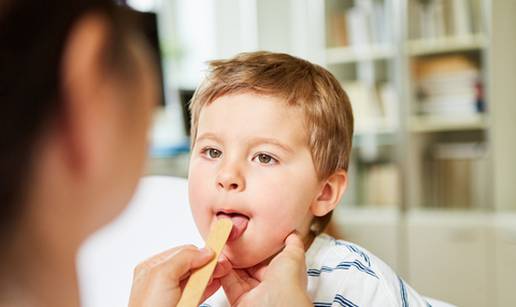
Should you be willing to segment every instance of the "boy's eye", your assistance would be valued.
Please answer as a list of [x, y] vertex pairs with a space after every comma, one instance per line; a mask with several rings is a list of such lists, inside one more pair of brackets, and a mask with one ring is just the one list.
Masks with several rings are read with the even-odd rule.
[[257, 155], [256, 155], [255, 159], [257, 158], [259, 162], [259, 163], [264, 164], [273, 164], [277, 162], [277, 160], [271, 156], [267, 154], [261, 153]]
[[223, 153], [219, 150], [215, 149], [209, 149], [208, 152], [208, 156], [209, 154], [210, 158], [219, 158], [222, 154]]
[[212, 159], [216, 159], [221, 157], [222, 153], [221, 151], [213, 148], [207, 148], [203, 150], [203, 153], [207, 155], [208, 157]]

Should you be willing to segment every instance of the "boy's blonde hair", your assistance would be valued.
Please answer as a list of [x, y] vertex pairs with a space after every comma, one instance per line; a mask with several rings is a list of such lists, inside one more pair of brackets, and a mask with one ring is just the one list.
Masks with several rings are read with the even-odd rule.
[[[319, 179], [327, 178], [338, 170], [343, 170], [347, 171], [352, 143], [353, 125], [353, 117], [351, 105], [347, 95], [339, 83], [331, 73], [322, 67], [301, 59], [285, 54], [260, 51], [240, 54], [233, 58], [226, 60], [217, 60], [209, 62], [209, 70], [205, 79], [196, 91], [190, 104], [192, 147], [196, 140], [199, 116], [203, 107], [211, 103], [218, 98], [226, 95], [249, 92], [284, 99], [288, 105], [301, 107], [305, 115], [308, 143]], [[324, 229], [332, 213], [316, 219], [320, 232]]]

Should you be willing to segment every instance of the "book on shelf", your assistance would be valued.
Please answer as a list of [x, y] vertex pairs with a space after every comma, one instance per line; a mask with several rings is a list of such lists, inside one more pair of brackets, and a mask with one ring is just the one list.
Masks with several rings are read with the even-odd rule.
[[470, 5], [471, 0], [453, 0], [450, 2], [449, 0], [448, 2], [451, 7], [449, 12], [453, 12], [453, 15], [448, 15], [449, 31], [452, 35], [459, 36], [464, 36], [472, 34], [473, 30], [472, 23], [472, 13]]
[[342, 85], [350, 100], [353, 110], [355, 121], [355, 129], [357, 132], [367, 130], [371, 130], [376, 123], [381, 117], [380, 105], [376, 102], [378, 101], [372, 96], [373, 92], [364, 82], [356, 81], [352, 81], [348, 82], [343, 82]]
[[349, 45], [349, 42], [347, 26], [346, 13], [341, 10], [334, 10], [329, 14], [329, 19], [327, 25], [327, 43], [328, 47], [332, 48], [337, 47], [345, 47]]
[[436, 57], [419, 59], [415, 60], [415, 71], [418, 102], [418, 113], [422, 115], [427, 115], [452, 118], [456, 118], [468, 116], [474, 116], [484, 111], [485, 107], [484, 97], [481, 90], [482, 86], [481, 74], [477, 64], [464, 55], [447, 55]]
[[353, 6], [343, 10], [336, 9], [331, 12], [328, 19], [328, 47], [351, 47], [361, 48], [376, 44], [374, 45], [386, 44], [389, 40], [389, 29], [387, 22], [387, 13], [384, 1], [364, 0], [356, 0]]
[[377, 131], [386, 128], [391, 130], [396, 128], [399, 122], [398, 109], [398, 97], [397, 92], [393, 84], [389, 83], [381, 83], [370, 86], [364, 82], [358, 81], [351, 81], [349, 82], [342, 82], [342, 86], [348, 95], [352, 106], [355, 119], [355, 129], [357, 132], [366, 131]]
[[370, 44], [372, 39], [372, 36], [370, 24], [368, 21], [368, 12], [358, 7], [353, 7], [347, 11], [346, 17], [347, 16], [346, 20], [348, 24], [350, 43], [351, 46], [366, 46]]
[[446, 36], [444, 12], [445, 14], [444, 3], [442, 0], [434, 0], [429, 2], [419, 2], [420, 4], [418, 11], [419, 18], [420, 22], [420, 34], [422, 38], [434, 38]]
[[486, 8], [484, 7], [485, 1], [486, 0], [470, 0], [471, 8], [471, 12], [472, 22], [471, 24], [473, 33], [486, 33], [486, 30], [484, 28], [484, 22], [485, 18], [484, 14], [486, 14]]
[[482, 31], [481, 20], [481, 0], [429, 0], [425, 1], [409, 1], [409, 11], [410, 39], [435, 39], [448, 36], [455, 37], [465, 37]]
[[386, 126], [395, 129], [399, 126], [399, 110], [398, 106], [399, 98], [395, 86], [391, 83], [386, 82], [378, 86], [380, 104], [382, 109], [382, 113], [385, 121]]
[[430, 149], [429, 156], [425, 164], [426, 170], [426, 179], [425, 198], [427, 206], [434, 207], [457, 209], [485, 208], [489, 207], [488, 188], [489, 178], [485, 143], [442, 143], [433, 145]]

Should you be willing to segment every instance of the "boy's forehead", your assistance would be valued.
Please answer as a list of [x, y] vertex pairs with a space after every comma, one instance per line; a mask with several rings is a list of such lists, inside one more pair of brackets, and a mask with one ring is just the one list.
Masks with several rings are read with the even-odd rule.
[[307, 128], [305, 123], [303, 110], [298, 106], [289, 105], [285, 100], [278, 97], [253, 94], [254, 93], [241, 93], [232, 95], [225, 95], [202, 107], [200, 111], [198, 126], [198, 135], [205, 133], [210, 133], [222, 136], [227, 135], [237, 135], [244, 137], [276, 138], [306, 143]]

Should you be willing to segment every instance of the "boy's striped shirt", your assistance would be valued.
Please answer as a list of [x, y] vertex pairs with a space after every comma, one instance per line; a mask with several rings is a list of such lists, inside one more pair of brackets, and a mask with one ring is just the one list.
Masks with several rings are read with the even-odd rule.
[[[340, 307], [377, 306], [386, 307], [390, 306], [403, 307], [426, 307], [431, 306], [426, 301], [399, 277], [395, 274], [391, 268], [381, 260], [363, 248], [355, 244], [335, 239], [323, 233], [316, 238], [306, 253], [306, 260], [308, 284], [307, 289], [315, 307]], [[222, 290], [220, 290], [201, 307], [214, 307], [229, 306]]]

